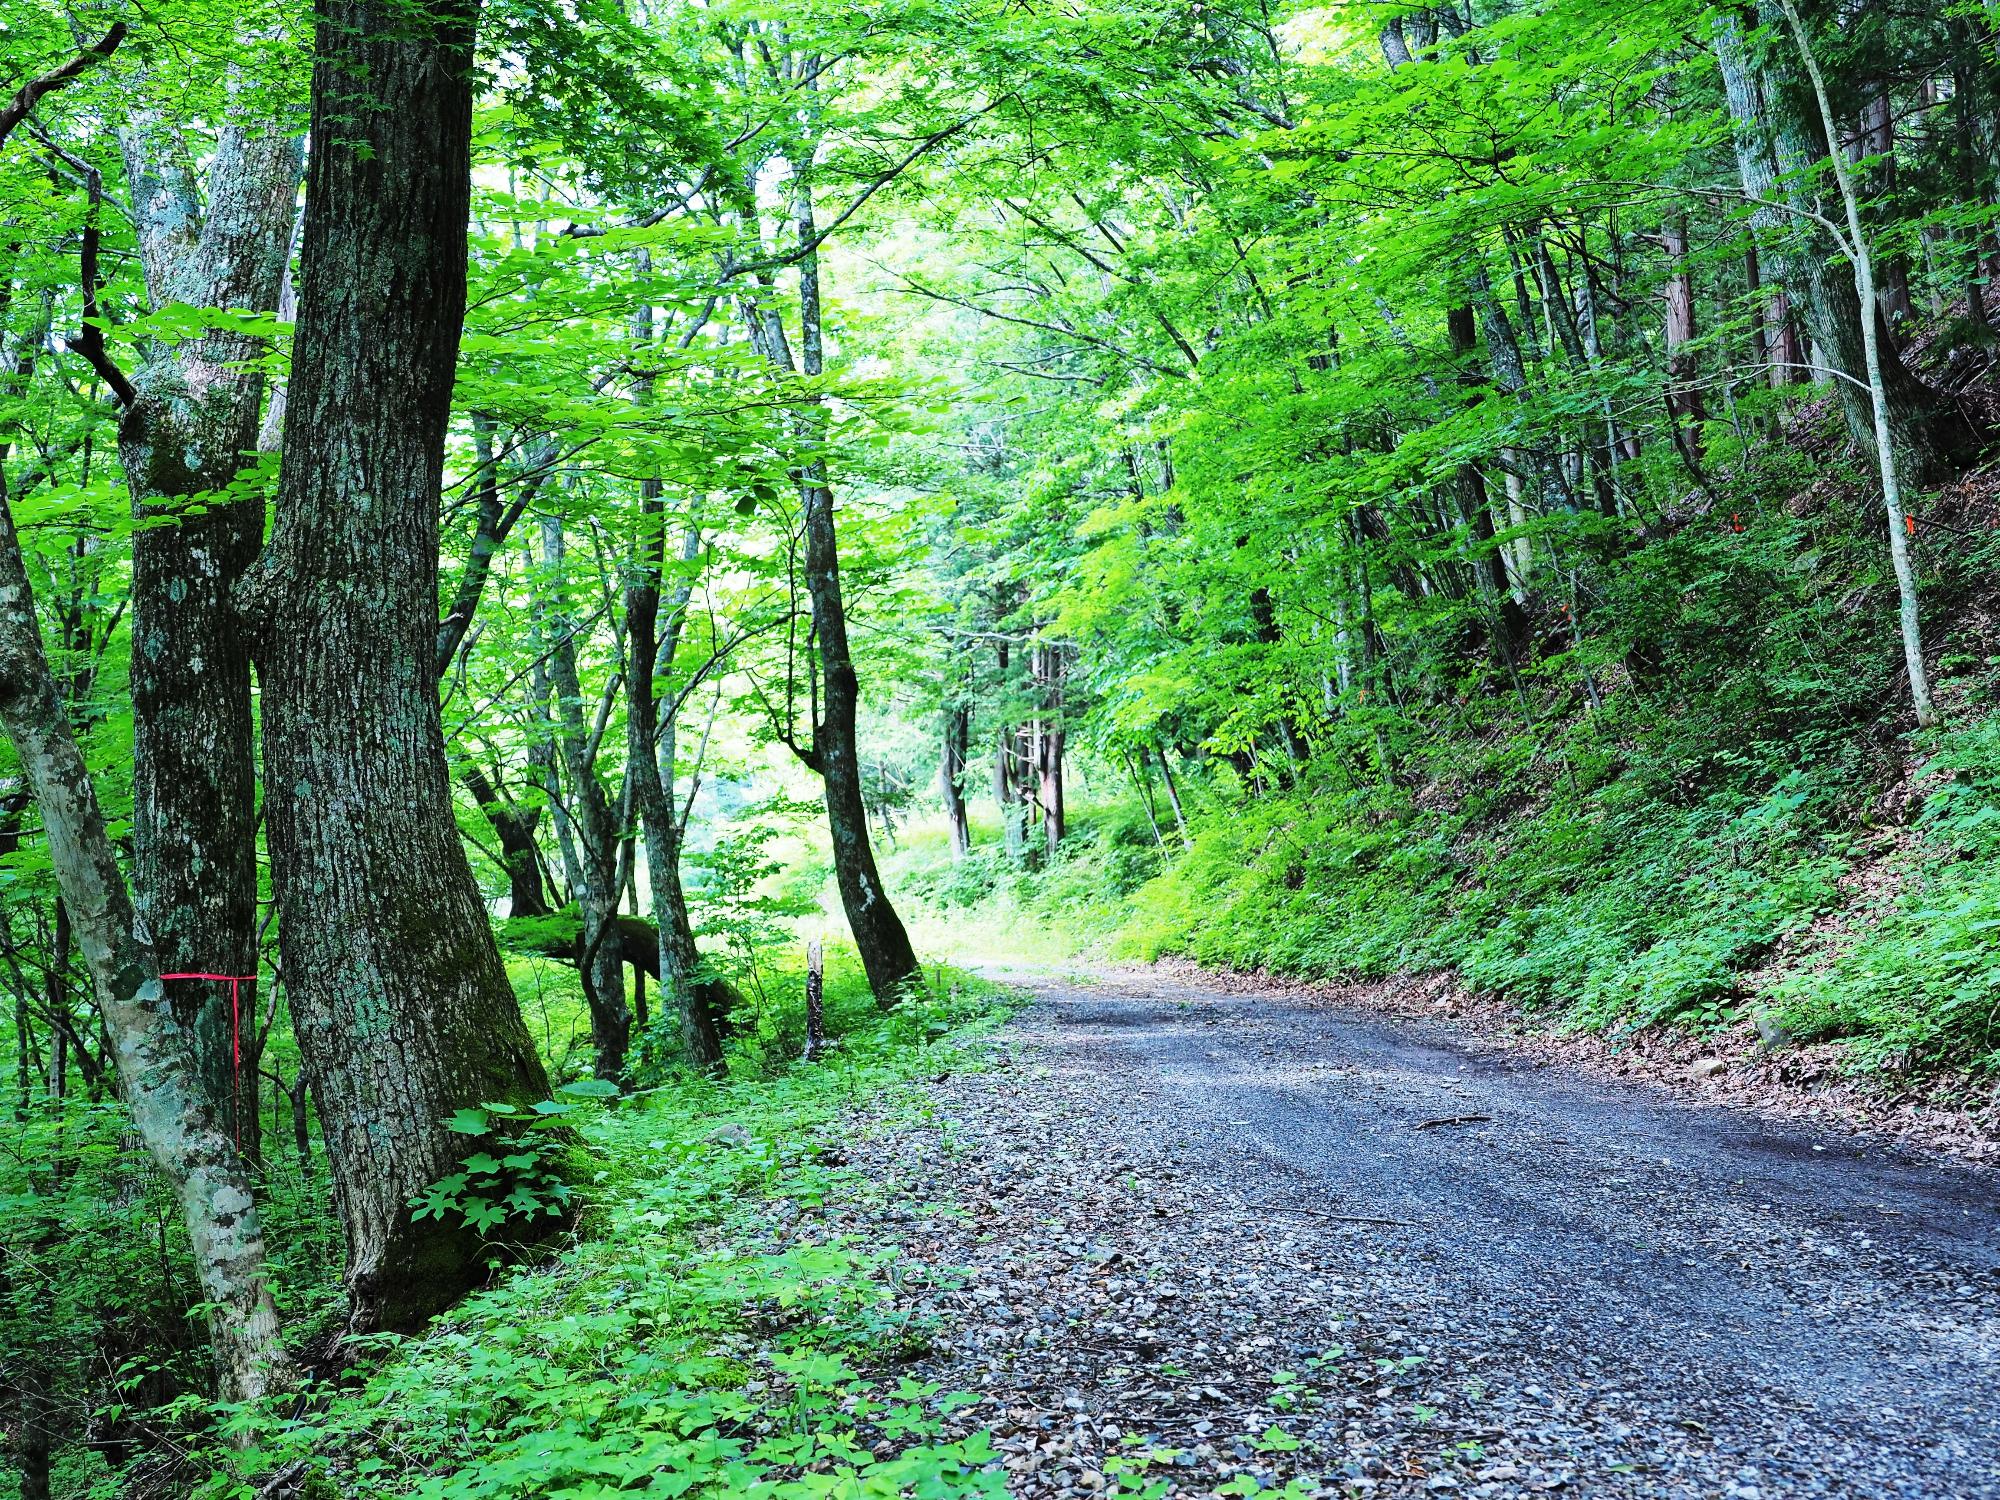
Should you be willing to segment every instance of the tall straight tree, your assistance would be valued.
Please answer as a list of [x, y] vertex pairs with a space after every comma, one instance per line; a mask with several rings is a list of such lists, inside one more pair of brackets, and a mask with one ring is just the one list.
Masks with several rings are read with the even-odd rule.
[[465, 300], [475, 1], [320, 0], [297, 328], [273, 538], [241, 589], [262, 681], [269, 839], [281, 908], [281, 951], [303, 1063], [321, 1113], [346, 1242], [351, 1323], [356, 1329], [409, 1327], [450, 1302], [481, 1270], [474, 1238], [437, 1220], [412, 1222], [407, 1200], [447, 1172], [465, 1147], [442, 1123], [454, 1110], [486, 1100], [527, 1101], [546, 1096], [549, 1084], [522, 1020], [456, 829], [435, 678], [442, 456]]
[[564, 791], [565, 857], [575, 854], [569, 876], [581, 915], [580, 977], [591, 1021], [595, 1074], [600, 1079], [615, 1080], [623, 1076], [632, 1022], [624, 985], [618, 906], [623, 884], [619, 853], [625, 814], [608, 793], [597, 761], [602, 735], [593, 734], [585, 713], [576, 641], [582, 627], [571, 613], [562, 585], [568, 566], [563, 519], [553, 512], [540, 518], [544, 628], [548, 642], [546, 671], [553, 698], [553, 749], [562, 769], [562, 787], [551, 777], [550, 792]]
[[641, 484], [639, 545], [634, 574], [625, 594], [630, 657], [628, 692], [628, 753], [634, 807], [645, 841], [648, 875], [658, 939], [661, 977], [687, 1058], [705, 1071], [722, 1068], [721, 1021], [733, 998], [727, 983], [705, 962], [697, 946], [680, 871], [687, 821], [676, 803], [674, 785], [678, 763], [678, 703], [670, 698], [662, 712], [658, 682], [663, 670], [672, 670], [685, 626], [693, 585], [686, 573], [700, 557], [699, 532], [690, 525], [679, 552], [684, 574], [673, 582], [662, 620], [665, 524], [659, 481], [647, 480]]
[[[921, 971], [907, 932], [881, 880], [872, 849], [862, 791], [858, 738], [859, 681], [850, 646], [846, 605], [840, 577], [833, 491], [823, 450], [826, 420], [816, 393], [808, 397], [800, 426], [808, 454], [797, 471], [804, 546], [804, 571], [822, 677], [822, 694], [811, 747], [800, 758], [822, 778], [837, 884], [851, 933], [874, 995], [888, 1005]], [[795, 363], [775, 305], [755, 309], [764, 357], [778, 369], [817, 381], [824, 375], [824, 328], [817, 247], [821, 237], [816, 221], [810, 179], [802, 176], [795, 186], [801, 358]], [[813, 147], [801, 147], [800, 160], [810, 161]]]

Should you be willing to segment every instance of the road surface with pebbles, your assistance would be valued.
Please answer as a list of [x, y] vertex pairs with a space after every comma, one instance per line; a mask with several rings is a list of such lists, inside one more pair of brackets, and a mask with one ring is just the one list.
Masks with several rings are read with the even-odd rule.
[[981, 1397], [954, 1422], [992, 1430], [1016, 1495], [1086, 1497], [1166, 1482], [1175, 1496], [1282, 1489], [1330, 1495], [1845, 1496], [2000, 1496], [2000, 1225], [1991, 1170], [1927, 1163], [1860, 1136], [1798, 1132], [1757, 1117], [1574, 1076], [1440, 1025], [1217, 989], [1136, 969], [1019, 977], [1038, 999], [1000, 1034], [995, 1067], [934, 1082], [929, 1123], [863, 1134], [850, 1161], [888, 1192], [835, 1211], [853, 1229], [903, 1246], [900, 1299], [930, 1340], [914, 1372]]

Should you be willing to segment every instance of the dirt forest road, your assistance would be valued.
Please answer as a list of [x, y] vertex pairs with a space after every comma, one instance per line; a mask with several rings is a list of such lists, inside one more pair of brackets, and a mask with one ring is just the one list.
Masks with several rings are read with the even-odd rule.
[[944, 1225], [903, 1209], [903, 1240], [918, 1261], [973, 1266], [970, 1282], [916, 1298], [943, 1327], [928, 1373], [987, 1397], [967, 1421], [995, 1428], [1019, 1493], [1088, 1495], [1117, 1479], [1115, 1453], [1144, 1441], [1180, 1451], [1161, 1473], [1190, 1495], [1237, 1474], [1269, 1487], [1293, 1476], [1333, 1494], [1788, 1496], [2000, 1496], [2000, 1228], [1992, 1171], [1924, 1161], [1859, 1136], [1815, 1133], [1572, 1075], [1437, 1024], [1348, 1011], [1326, 1003], [1229, 993], [1136, 969], [1066, 977], [1012, 973], [1039, 998], [1003, 1035], [1003, 1065], [932, 1089], [949, 1141], [941, 1157], [909, 1141], [881, 1146], [907, 1194], [955, 1194], [973, 1210]]

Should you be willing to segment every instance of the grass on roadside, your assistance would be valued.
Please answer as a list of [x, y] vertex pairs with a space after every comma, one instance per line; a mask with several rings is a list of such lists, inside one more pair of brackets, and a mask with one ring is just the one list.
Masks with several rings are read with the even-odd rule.
[[918, 1078], [976, 1062], [976, 1039], [1007, 1011], [1005, 994], [962, 975], [888, 1013], [878, 1012], [851, 962], [830, 973], [828, 1017], [840, 1043], [827, 1062], [719, 1083], [685, 1077], [596, 1109], [580, 1127], [593, 1174], [585, 1236], [552, 1265], [506, 1275], [417, 1338], [379, 1340], [364, 1380], [314, 1392], [305, 1415], [262, 1430], [252, 1451], [208, 1454], [217, 1471], [195, 1492], [205, 1500], [248, 1500], [281, 1468], [304, 1465], [310, 1495], [488, 1500], [645, 1494], [805, 1499], [829, 1494], [922, 1496], [927, 1500], [998, 1493], [983, 1436], [943, 1441], [939, 1414], [961, 1397], [897, 1374], [898, 1358], [922, 1337], [890, 1312], [892, 1250], [813, 1232], [817, 1205], [874, 1189], [839, 1165], [843, 1123], [862, 1102], [891, 1103]]

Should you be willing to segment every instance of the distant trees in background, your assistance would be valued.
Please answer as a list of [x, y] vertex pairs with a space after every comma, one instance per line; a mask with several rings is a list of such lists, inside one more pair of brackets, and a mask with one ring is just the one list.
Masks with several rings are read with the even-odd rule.
[[[166, 1183], [195, 1283], [87, 1317], [72, 1350], [37, 1338], [47, 1294], [7, 1282], [25, 1467], [78, 1434], [102, 1377], [192, 1301], [207, 1306], [223, 1395], [255, 1395], [292, 1377], [279, 1319], [302, 1255], [267, 1256], [273, 1202], [301, 1244], [339, 1218], [346, 1327], [415, 1327], [485, 1273], [493, 1242], [421, 1204], [478, 1139], [466, 1111], [531, 1110], [569, 1073], [622, 1084], [663, 1063], [717, 1071], [759, 975], [742, 957], [773, 868], [713, 813], [723, 783], [813, 782], [842, 916], [882, 1005], [922, 976], [876, 850], [933, 790], [959, 857], [986, 837], [1025, 867], [1061, 857], [1080, 764], [1134, 789], [1163, 860], [1192, 844], [1203, 808], [1294, 793], [1392, 827], [1448, 800], [1526, 798], [1656, 756], [1668, 799], [1842, 740], [1892, 697], [1912, 725], [1969, 714], [1975, 697], [1949, 620], [1994, 519], [1962, 482], [1992, 438], [2000, 53], [1984, 9], [1852, 4], [1264, 7], [1163, 4], [754, 7], [193, 3], [77, 34], [43, 7], [0, 0], [16, 94], [0, 113], [0, 481], [0, 984], [9, 998], [20, 1231], [51, 1254], [99, 1169], [132, 1204]], [[534, 1037], [501, 942], [575, 967], [587, 1035]], [[154, 1165], [123, 1157], [101, 1110], [89, 1154], [69, 1122], [117, 1090]], [[186, 1347], [158, 1360], [152, 1397], [192, 1383]]]

